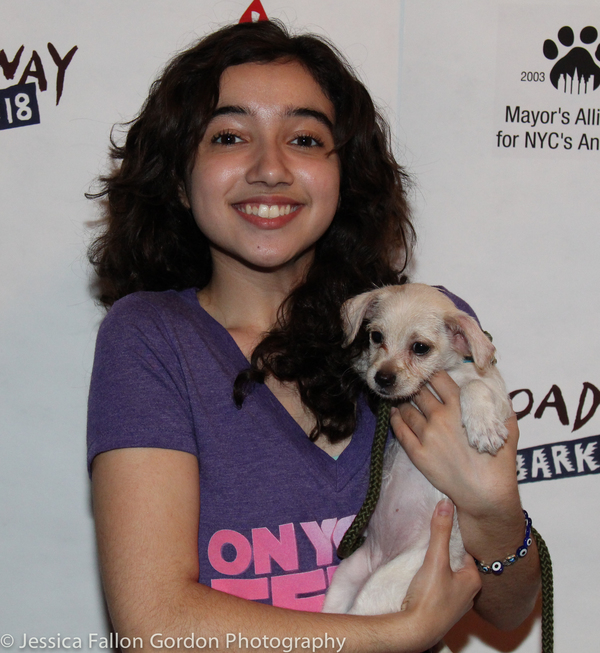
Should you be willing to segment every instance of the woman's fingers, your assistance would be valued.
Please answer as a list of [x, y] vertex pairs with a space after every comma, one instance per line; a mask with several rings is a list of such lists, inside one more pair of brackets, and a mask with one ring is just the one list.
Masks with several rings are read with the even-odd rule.
[[508, 435], [507, 440], [505, 446], [514, 455], [517, 449], [519, 437], [520, 434], [516, 414], [513, 412], [511, 416], [504, 422], [508, 430]]
[[411, 441], [416, 437], [420, 443], [424, 444], [429, 425], [436, 423], [438, 428], [445, 432], [451, 427], [462, 426], [460, 415], [460, 390], [456, 384], [446, 372], [437, 372], [430, 381], [433, 391], [429, 387], [425, 386], [412, 398], [411, 402], [406, 402], [392, 410], [392, 426], [396, 435], [403, 446], [411, 448]]
[[450, 405], [456, 402], [460, 403], [460, 389], [453, 379], [449, 375], [446, 371], [441, 371], [436, 373], [420, 391], [413, 398], [414, 404], [428, 417], [430, 412], [439, 408], [440, 403]]
[[506, 443], [495, 455], [481, 454], [470, 445], [462, 422], [459, 388], [446, 373], [440, 373], [432, 376], [432, 385], [440, 400], [429, 389], [423, 389], [414, 399], [416, 406], [406, 403], [391, 411], [391, 425], [398, 440], [413, 463], [435, 487], [453, 500], [458, 507], [463, 522], [465, 513], [476, 515], [508, 501], [513, 504], [516, 469], [515, 461], [518, 438], [518, 426], [514, 414], [507, 420], [508, 436]]
[[[452, 533], [454, 512], [455, 508], [452, 502], [447, 498], [440, 501], [437, 505], [431, 520], [429, 547], [426, 554], [425, 561], [435, 566], [441, 571], [450, 569], [450, 556], [449, 552], [451, 535]], [[475, 573], [474, 580], [479, 581], [478, 571], [470, 555], [465, 557], [469, 559], [463, 569], [469, 570], [469, 560], [472, 564], [472, 568]], [[477, 591], [478, 582], [474, 582], [474, 596]]]
[[472, 607], [475, 596], [481, 588], [481, 581], [471, 556], [465, 556], [464, 568], [454, 573], [450, 566], [449, 546], [453, 523], [454, 505], [446, 498], [438, 504], [431, 521], [431, 533], [429, 546], [422, 566], [412, 581], [403, 604], [403, 610], [411, 612], [419, 616], [419, 624], [429, 624], [430, 633], [436, 628], [440, 628], [440, 637]]
[[426, 423], [426, 418], [415, 408], [409, 404], [404, 404], [399, 407], [393, 407], [391, 411], [390, 423], [395, 436], [409, 457], [413, 462], [422, 450], [423, 446], [420, 438], [425, 431]]
[[397, 425], [398, 429], [407, 428], [414, 434], [419, 433], [424, 427], [427, 421], [424, 415], [417, 409], [409, 403], [404, 403], [397, 407], [393, 407], [391, 411], [391, 420], [393, 429]]
[[454, 508], [452, 502], [448, 499], [443, 499], [437, 505], [431, 520], [431, 531], [430, 542], [427, 554], [433, 556], [444, 564], [448, 562], [449, 558], [449, 544], [453, 522]]
[[481, 587], [481, 578], [471, 555], [465, 554], [463, 567], [455, 572], [451, 572], [449, 550], [453, 524], [454, 510], [454, 504], [448, 499], [444, 499], [438, 503], [431, 521], [431, 533], [429, 546], [425, 560], [431, 560], [431, 564], [435, 565], [441, 572], [450, 572], [450, 576], [455, 582], [459, 581], [460, 587], [458, 591], [469, 606]]

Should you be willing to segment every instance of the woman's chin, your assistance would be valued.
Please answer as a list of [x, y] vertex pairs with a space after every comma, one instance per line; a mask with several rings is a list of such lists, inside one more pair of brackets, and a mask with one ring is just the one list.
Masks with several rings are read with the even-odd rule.
[[217, 247], [213, 248], [213, 260], [215, 265], [219, 265], [219, 260], [225, 263], [224, 258], [228, 260], [229, 264], [240, 265], [250, 270], [268, 273], [284, 272], [285, 273], [296, 271], [302, 275], [314, 257], [314, 245], [309, 245], [298, 253], [297, 249], [262, 248], [258, 247], [254, 250], [246, 252], [228, 252]]

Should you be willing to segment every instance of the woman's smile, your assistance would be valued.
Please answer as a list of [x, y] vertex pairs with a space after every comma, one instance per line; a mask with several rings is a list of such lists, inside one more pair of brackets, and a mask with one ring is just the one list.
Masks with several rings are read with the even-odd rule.
[[242, 202], [233, 204], [233, 208], [239, 213], [242, 218], [251, 224], [261, 229], [277, 229], [281, 228], [297, 217], [303, 206], [290, 198], [264, 198], [250, 198]]
[[270, 220], [294, 213], [300, 208], [299, 205], [292, 205], [290, 204], [282, 205], [261, 203], [257, 204], [245, 203], [247, 204], [233, 205], [236, 209], [246, 215], [251, 215]]

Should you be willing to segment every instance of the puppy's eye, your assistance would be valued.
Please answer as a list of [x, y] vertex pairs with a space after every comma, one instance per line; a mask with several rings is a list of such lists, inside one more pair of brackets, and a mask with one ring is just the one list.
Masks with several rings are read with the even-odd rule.
[[381, 344], [383, 341], [383, 336], [381, 332], [377, 331], [371, 331], [370, 333], [370, 337], [371, 341], [375, 344]]
[[416, 355], [421, 356], [425, 355], [426, 354], [430, 351], [430, 346], [424, 343], [419, 342], [415, 342], [412, 346], [412, 350]]

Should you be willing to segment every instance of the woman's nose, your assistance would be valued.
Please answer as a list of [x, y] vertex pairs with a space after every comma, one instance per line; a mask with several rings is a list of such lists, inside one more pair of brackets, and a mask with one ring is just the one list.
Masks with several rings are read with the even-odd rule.
[[258, 146], [255, 152], [255, 158], [248, 169], [246, 177], [248, 183], [262, 183], [268, 186], [275, 186], [279, 184], [283, 184], [290, 185], [293, 180], [293, 175], [289, 165], [289, 162], [284, 151], [284, 146], [275, 142], [264, 142]]

